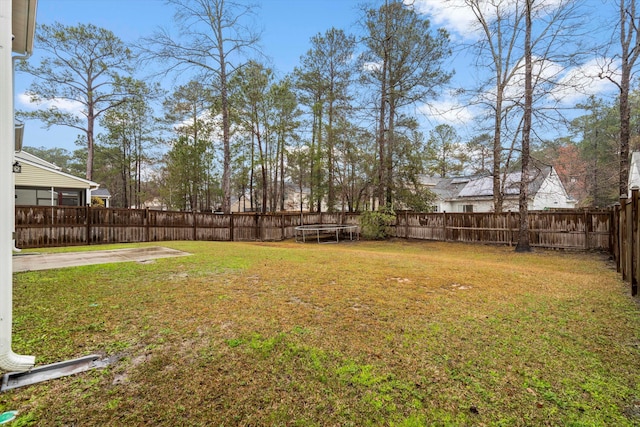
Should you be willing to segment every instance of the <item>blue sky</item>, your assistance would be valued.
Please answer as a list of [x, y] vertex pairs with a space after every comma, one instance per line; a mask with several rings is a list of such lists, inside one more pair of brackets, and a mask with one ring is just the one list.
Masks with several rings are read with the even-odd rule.
[[[263, 27], [262, 40], [263, 52], [272, 58], [274, 67], [282, 74], [290, 72], [299, 62], [299, 58], [309, 49], [309, 39], [317, 33], [326, 31], [333, 26], [349, 31], [359, 17], [358, 6], [361, 2], [352, 0], [263, 0], [254, 2], [260, 6], [257, 12], [259, 23]], [[110, 30], [126, 42], [132, 42], [144, 36], [149, 36], [157, 26], [171, 27], [174, 10], [162, 0], [38, 0], [37, 24], [50, 24], [57, 21], [67, 25], [86, 24], [90, 23]], [[61, 127], [53, 127], [48, 130], [44, 129], [39, 122], [30, 121], [26, 124], [24, 145], [49, 148], [60, 147], [72, 151], [77, 148], [74, 143], [77, 131]], [[32, 77], [17, 72], [16, 79], [16, 94], [24, 93]], [[16, 103], [16, 109], [27, 109], [18, 96]], [[37, 45], [31, 61], [38, 60]]]
[[[291, 71], [298, 62], [299, 57], [307, 51], [309, 38], [334, 26], [348, 30], [357, 19], [359, 1], [350, 0], [250, 0], [257, 5], [258, 25], [262, 25], [264, 30], [262, 40], [265, 53], [274, 59], [283, 72]], [[50, 23], [57, 21], [67, 25], [74, 25], [80, 23], [90, 23], [110, 30], [125, 41], [134, 41], [141, 37], [150, 35], [157, 26], [171, 26], [174, 10], [162, 0], [38, 0], [37, 23]]]
[[[252, 0], [260, 6], [257, 11], [258, 23], [263, 29], [261, 45], [263, 53], [272, 59], [274, 67], [280, 75], [292, 71], [309, 47], [309, 39], [318, 33], [322, 33], [332, 27], [340, 28], [349, 33], [358, 31], [357, 21], [361, 15], [360, 8], [361, 0]], [[174, 10], [161, 0], [38, 0], [37, 22], [49, 24], [57, 21], [67, 25], [90, 23], [110, 30], [126, 42], [133, 42], [141, 37], [150, 35], [157, 26], [171, 27]], [[446, 8], [447, 0], [414, 0], [417, 8], [427, 14], [434, 27], [443, 26], [449, 30], [454, 41], [463, 43], [473, 39], [469, 30], [471, 15], [463, 9]], [[73, 151], [77, 131], [61, 127], [43, 128], [39, 122], [28, 121], [25, 131], [25, 145], [50, 148], [59, 147]], [[459, 131], [467, 127], [472, 128], [471, 119], [475, 113], [469, 108], [451, 110], [447, 109], [457, 101], [444, 93], [442, 97], [431, 104], [433, 108], [423, 109], [426, 128], [442, 122], [454, 123]], [[451, 66], [457, 71], [451, 86], [462, 87], [476, 75], [477, 71], [470, 67], [472, 58], [464, 54], [457, 54], [451, 61]], [[603, 17], [615, 12], [615, 3], [611, 0], [587, 0], [587, 11], [600, 19], [593, 19], [594, 29], [607, 30]], [[16, 109], [30, 108], [23, 104], [20, 95], [28, 86], [32, 77], [18, 73], [16, 77]], [[590, 86], [591, 92], [597, 95], [611, 94], [615, 86], [602, 81], [594, 81]], [[31, 61], [38, 61], [37, 49]], [[433, 110], [447, 111], [439, 116]], [[380, 1], [372, 0], [376, 5]], [[451, 0], [455, 3], [463, 0]]]

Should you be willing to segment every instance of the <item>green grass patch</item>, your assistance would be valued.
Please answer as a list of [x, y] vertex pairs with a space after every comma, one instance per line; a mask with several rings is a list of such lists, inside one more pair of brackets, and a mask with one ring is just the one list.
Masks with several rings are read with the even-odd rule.
[[[535, 425], [640, 426], [640, 309], [603, 255], [538, 251], [532, 254], [516, 254], [509, 248], [422, 242], [393, 241], [320, 245], [280, 243], [169, 242], [162, 245], [192, 253], [189, 257], [159, 259], [152, 263], [118, 263], [14, 274], [14, 351], [36, 355], [38, 365], [96, 353], [119, 358], [111, 367], [0, 394], [0, 411], [20, 410], [16, 425], [61, 426], [147, 425], [170, 426], [236, 425], [367, 426], [530, 426]], [[93, 246], [71, 250], [105, 249]], [[113, 245], [108, 248], [146, 245]]]

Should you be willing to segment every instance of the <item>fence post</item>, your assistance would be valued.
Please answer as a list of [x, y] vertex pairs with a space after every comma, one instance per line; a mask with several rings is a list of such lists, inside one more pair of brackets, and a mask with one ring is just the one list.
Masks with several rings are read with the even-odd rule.
[[443, 239], [446, 243], [447, 239], [447, 215], [446, 211], [443, 211]]
[[640, 246], [638, 222], [640, 218], [638, 214], [639, 203], [639, 195], [640, 193], [638, 187], [634, 186], [632, 189], [632, 209], [631, 216], [632, 220], [631, 231], [632, 241], [631, 245], [632, 249], [630, 266], [631, 268], [631, 292], [633, 297], [637, 294], [638, 286], [638, 272], [639, 266], [638, 257], [640, 254]]
[[623, 280], [628, 280], [628, 269], [627, 271], [629, 250], [628, 244], [629, 240], [628, 231], [628, 225], [629, 221], [627, 219], [628, 215], [627, 204], [627, 196], [623, 194], [620, 198], [621, 211], [620, 212], [620, 239], [619, 237], [620, 245], [620, 267], [622, 275]]
[[589, 241], [590, 237], [590, 229], [589, 231], [592, 221], [591, 216], [585, 208], [584, 213], [584, 231], [585, 237], [584, 235], [585, 241], [584, 246], [585, 250], [586, 250], [590, 249], [590, 245]]
[[192, 235], [193, 241], [197, 241], [197, 226], [196, 222], [197, 222], [196, 212], [194, 211], [192, 211], [193, 221], [193, 237]]
[[231, 212], [230, 215], [230, 237], [230, 241], [234, 242], [234, 219], [233, 212]]
[[284, 240], [285, 240], [285, 215], [286, 214], [282, 213], [280, 218], [281, 220], [281, 241]]
[[90, 205], [86, 205], [85, 207], [86, 223], [87, 224], [86, 229], [86, 233], [87, 245], [91, 245], [91, 213], [90, 209], [91, 209]]
[[150, 234], [149, 215], [149, 208], [147, 207], [144, 212], [144, 217], [145, 237], [145, 242], [149, 242], [150, 240]]
[[260, 241], [260, 233], [259, 214], [257, 213], [255, 213], [254, 219], [254, 223], [255, 237], [257, 241]]
[[409, 238], [409, 215], [408, 211], [405, 211], [405, 234], [404, 238]]
[[618, 243], [618, 229], [619, 207], [619, 203], [615, 203], [611, 209], [609, 215], [609, 249], [613, 254], [617, 265], [619, 260]]
[[617, 235], [617, 242], [618, 246], [617, 249], [619, 258], [618, 265], [618, 273], [622, 274], [622, 270], [624, 263], [623, 259], [624, 257], [623, 247], [624, 233], [624, 222], [625, 214], [624, 207], [618, 201], [618, 210]]

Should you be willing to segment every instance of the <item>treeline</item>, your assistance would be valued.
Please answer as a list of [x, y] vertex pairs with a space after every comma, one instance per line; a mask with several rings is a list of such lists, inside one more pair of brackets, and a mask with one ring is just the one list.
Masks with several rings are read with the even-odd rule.
[[[423, 177], [480, 174], [493, 175], [495, 211], [501, 211], [501, 177], [522, 164], [520, 143], [525, 104], [522, 92], [507, 90], [522, 85], [517, 76], [523, 74], [525, 51], [518, 49], [501, 60], [494, 42], [516, 47], [524, 38], [526, 29], [534, 41], [537, 78], [532, 89], [533, 129], [542, 129], [566, 119], [561, 108], [545, 101], [560, 76], [543, 75], [543, 63], [564, 55], [573, 64], [584, 58], [566, 54], [567, 42], [578, 30], [573, 2], [560, 2], [543, 13], [528, 12], [535, 24], [525, 29], [521, 13], [507, 8], [490, 18], [477, 11], [478, 28], [486, 28], [484, 43], [473, 46], [480, 64], [491, 71], [479, 87], [458, 91], [469, 104], [480, 105], [475, 135], [460, 135], [454, 123], [437, 125], [426, 133], [418, 111], [446, 91], [454, 71], [451, 66], [452, 44], [447, 30], [433, 27], [420, 11], [399, 1], [386, 1], [380, 6], [362, 8], [358, 35], [334, 27], [313, 37], [294, 72], [280, 77], [256, 50], [259, 34], [252, 30], [256, 11], [251, 6], [219, 0], [173, 0], [178, 39], [161, 30], [130, 46], [110, 31], [90, 24], [39, 26], [35, 46], [44, 58], [38, 63], [20, 62], [20, 70], [35, 76], [28, 93], [35, 102], [67, 100], [78, 108], [65, 110], [56, 102], [50, 108], [21, 113], [22, 117], [42, 120], [47, 126], [64, 125], [79, 130], [78, 151], [30, 147], [26, 149], [77, 175], [96, 181], [110, 190], [114, 207], [138, 207], [153, 197], [170, 209], [209, 211], [248, 210], [266, 212], [285, 210], [334, 211], [374, 210], [383, 205], [428, 212], [435, 196], [424, 184]], [[568, 122], [566, 136], [549, 138], [543, 131], [532, 132], [531, 157], [555, 166], [570, 194], [584, 206], [603, 206], [617, 200], [622, 153], [620, 99], [591, 98], [575, 107], [582, 113]], [[637, 90], [631, 97], [630, 149], [637, 148], [640, 126]], [[138, 78], [142, 70], [157, 76], [180, 75], [180, 84], [167, 86], [166, 79]], [[469, 1], [467, 6], [476, 9], [481, 2]], [[509, 22], [509, 32], [499, 25]]]

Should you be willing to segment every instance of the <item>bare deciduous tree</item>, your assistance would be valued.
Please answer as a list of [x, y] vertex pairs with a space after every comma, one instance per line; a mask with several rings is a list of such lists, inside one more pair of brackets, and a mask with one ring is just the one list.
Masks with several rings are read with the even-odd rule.
[[223, 160], [222, 187], [223, 197], [222, 210], [226, 213], [230, 213], [231, 201], [231, 170], [230, 129], [229, 80], [232, 74], [246, 63], [242, 58], [242, 53], [248, 49], [255, 49], [260, 38], [251, 19], [255, 7], [230, 0], [169, 0], [176, 8], [175, 21], [181, 31], [177, 39], [171, 36], [167, 30], [161, 29], [155, 32], [153, 36], [143, 40], [140, 47], [145, 57], [157, 60], [166, 66], [166, 72], [196, 71], [202, 81], [215, 87], [219, 95], [219, 109], [222, 119], [222, 138]]
[[522, 133], [521, 172], [519, 194], [519, 230], [518, 241], [516, 247], [516, 252], [531, 252], [529, 237], [528, 212], [529, 161], [532, 117], [533, 91], [533, 74], [532, 51], [532, 9], [534, 0], [525, 0], [525, 19], [526, 23], [525, 28], [524, 53], [525, 65], [525, 80], [524, 109]]
[[638, 16], [636, 0], [618, 0], [619, 11], [620, 51], [619, 55], [620, 63], [620, 78], [618, 82], [608, 74], [608, 79], [618, 86], [619, 92], [619, 111], [620, 117], [619, 150], [620, 163], [619, 172], [619, 195], [626, 195], [628, 191], [629, 161], [629, 154], [631, 111], [629, 100], [630, 85], [634, 68], [640, 54], [640, 41], [639, 37], [640, 25], [640, 16]]

